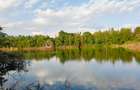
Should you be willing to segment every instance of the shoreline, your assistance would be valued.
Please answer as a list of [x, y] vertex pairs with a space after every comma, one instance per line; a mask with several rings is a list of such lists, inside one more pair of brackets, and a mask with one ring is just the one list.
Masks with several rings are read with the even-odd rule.
[[127, 43], [120, 45], [113, 45], [110, 47], [117, 48], [123, 48], [131, 50], [131, 51], [140, 52], [140, 42], [136, 42], [138, 43]]
[[[79, 49], [79, 47], [75, 46], [61, 46], [63, 47], [52, 48], [40, 47], [36, 47], [22, 48], [11, 47], [9, 48], [0, 48], [0, 51], [8, 51], [6, 52], [11, 51], [53, 51], [58, 50], [73, 49]], [[109, 45], [90, 45], [82, 46], [81, 49], [84, 48], [90, 48], [103, 47], [118, 48], [123, 48], [128, 49], [132, 51], [140, 52], [140, 42], [136, 43], [128, 43], [120, 45], [115, 44]]]
[[21, 48], [11, 47], [9, 48], [0, 48], [0, 51], [53, 51], [55, 49], [53, 48], [49, 48], [41, 47], [37, 47], [25, 48]]

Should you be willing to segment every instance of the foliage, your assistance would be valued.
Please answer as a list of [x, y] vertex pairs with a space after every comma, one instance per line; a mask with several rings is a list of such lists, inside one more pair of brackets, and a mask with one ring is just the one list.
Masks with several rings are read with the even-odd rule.
[[54, 38], [50, 38], [49, 36], [38, 35], [32, 36], [20, 36], [22, 35], [16, 36], [11, 36], [7, 35], [4, 33], [0, 31], [0, 47], [14, 47], [21, 48], [38, 47], [45, 47], [45, 45], [48, 45], [53, 44], [53, 46], [57, 48], [58, 47], [74, 46], [79, 47], [79, 48], [83, 46], [94, 45], [111, 44], [123, 44], [129, 41], [138, 40], [139, 42], [140, 38], [140, 27], [136, 27], [134, 32], [132, 32], [130, 28], [123, 28], [119, 30], [114, 30], [113, 28], [106, 31], [100, 31], [92, 33], [88, 32], [84, 32], [83, 34], [79, 33], [69, 33], [62, 31], [60, 31], [58, 36]]

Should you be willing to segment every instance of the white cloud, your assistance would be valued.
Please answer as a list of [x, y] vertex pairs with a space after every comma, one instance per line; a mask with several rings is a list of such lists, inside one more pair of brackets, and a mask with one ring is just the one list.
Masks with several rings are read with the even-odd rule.
[[[110, 14], [117, 13], [115, 14], [121, 13], [125, 13], [130, 12], [138, 8], [140, 8], [140, 0], [91, 0], [87, 3], [85, 3], [79, 6], [66, 6], [60, 9], [53, 9], [48, 7], [47, 9], [36, 8], [30, 12], [34, 13], [35, 17], [32, 17], [32, 19], [23, 21], [7, 21], [2, 24], [8, 25], [11, 28], [19, 30], [22, 28], [24, 30], [30, 30], [32, 34], [32, 32], [38, 32], [41, 30], [46, 30], [45, 32], [53, 33], [51, 32], [57, 32], [62, 29], [65, 30], [67, 30], [69, 32], [77, 32], [90, 31], [92, 32], [96, 30], [94, 27], [94, 23], [96, 25], [97, 20], [96, 17], [101, 15], [108, 14], [108, 15]], [[39, 0], [16, 0], [0, 0], [0, 10], [9, 8], [17, 6], [20, 6], [20, 4], [23, 4], [25, 9], [31, 8], [35, 5], [38, 4]], [[41, 0], [44, 1], [40, 4], [39, 8], [44, 2], [44, 5], [48, 5], [46, 3], [50, 0]], [[55, 3], [55, 0], [52, 0], [51, 3]], [[103, 25], [98, 25], [101, 26]]]
[[40, 0], [28, 0], [25, 4], [25, 8], [31, 8]]
[[95, 30], [94, 28], [86, 27], [82, 27], [85, 26], [90, 26], [87, 24], [94, 23], [94, 18], [99, 15], [106, 13], [123, 13], [130, 12], [138, 7], [140, 7], [139, 4], [140, 4], [140, 0], [134, 1], [136, 0], [121, 0], [123, 1], [115, 0], [90, 0], [90, 2], [88, 3], [86, 3], [80, 6], [68, 6], [60, 10], [49, 9], [43, 10], [38, 10], [36, 16], [35, 20], [40, 23], [47, 25], [45, 26], [53, 30], [62, 29], [70, 31], [79, 31], [84, 30], [82, 31], [88, 30], [93, 31]]
[[6, 9], [11, 7], [12, 5], [13, 7], [13, 3], [14, 4], [18, 1], [16, 0], [0, 0], [0, 10]]
[[[0, 11], [6, 11], [8, 9], [16, 8], [25, 7], [23, 8], [27, 9], [31, 8], [37, 4], [39, 4], [37, 3], [41, 1], [39, 0], [0, 0]], [[49, 1], [47, 0], [42, 0], [43, 3], [47, 3]]]
[[39, 31], [40, 32], [32, 32], [32, 35], [44, 35], [44, 33]]
[[46, 23], [45, 19], [41, 18], [36, 18], [35, 17], [34, 22], [40, 25], [41, 24], [46, 24]]
[[25, 0], [0, 0], [0, 11], [7, 11], [9, 9], [18, 8], [19, 6], [24, 4]]

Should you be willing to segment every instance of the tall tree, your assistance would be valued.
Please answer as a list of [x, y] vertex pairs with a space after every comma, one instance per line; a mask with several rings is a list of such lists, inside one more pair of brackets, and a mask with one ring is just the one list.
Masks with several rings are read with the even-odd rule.
[[3, 29], [0, 25], [0, 30], [4, 30]]
[[140, 26], [138, 27], [136, 27], [135, 29], [134, 36], [135, 34], [135, 39], [139, 41], [140, 41]]
[[92, 34], [89, 32], [84, 32], [83, 35], [83, 43], [87, 45], [90, 45], [94, 43], [94, 39]]
[[125, 42], [130, 40], [132, 36], [131, 31], [131, 29], [129, 28], [122, 28], [120, 32], [121, 42], [122, 44], [125, 43]]

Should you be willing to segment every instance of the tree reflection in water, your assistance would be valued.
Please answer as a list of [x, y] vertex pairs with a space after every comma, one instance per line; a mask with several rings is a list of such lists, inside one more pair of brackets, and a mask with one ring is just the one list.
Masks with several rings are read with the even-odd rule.
[[6, 52], [0, 52], [0, 86], [2, 90], [14, 90], [14, 89], [13, 85], [11, 88], [5, 88], [3, 87], [4, 83], [6, 83], [8, 80], [9, 79], [4, 76], [8, 75], [9, 77], [13, 77], [14, 79], [15, 76], [9, 74], [10, 71], [20, 72], [21, 71], [27, 71], [26, 68], [26, 62], [21, 59], [23, 57], [19, 54], [17, 54], [9, 52], [10, 53]]
[[[133, 58], [137, 59], [136, 60], [136, 62], [140, 63], [140, 53], [132, 52], [128, 50], [121, 48], [115, 49], [117, 48], [98, 48], [94, 49], [90, 48], [85, 48], [81, 49], [77, 49], [63, 50], [59, 50], [52, 52], [39, 51], [29, 52], [25, 51], [15, 52], [10, 52], [6, 53], [4, 52], [0, 52], [0, 86], [2, 90], [18, 90], [20, 87], [20, 90], [75, 90], [75, 88], [78, 90], [95, 90], [97, 89], [93, 86], [94, 87], [88, 87], [88, 88], [83, 86], [73, 85], [68, 81], [70, 80], [64, 80], [64, 82], [58, 82], [54, 83], [51, 85], [46, 83], [42, 85], [39, 80], [37, 80], [26, 83], [28, 81], [25, 81], [26, 84], [21, 83], [21, 81], [15, 78], [18, 76], [12, 74], [8, 72], [14, 71], [16, 73], [24, 72], [28, 72], [27, 67], [29, 64], [30, 66], [30, 60], [49, 60], [53, 57], [55, 56], [55, 57], [59, 58], [59, 59], [62, 64], [70, 60], [84, 60], [88, 62], [89, 61], [94, 59], [96, 61], [101, 63], [105, 61], [106, 62], [110, 62], [113, 64], [117, 62], [117, 61], [121, 61], [124, 63], [128, 63], [132, 62]], [[8, 82], [9, 77], [13, 78], [15, 80], [10, 87], [6, 87], [3, 85], [7, 82]], [[22, 85], [22, 89], [19, 84], [20, 82]], [[5, 76], [7, 75], [8, 77]], [[22, 82], [24, 82], [23, 80]]]
[[34, 60], [32, 59], [38, 60], [42, 60], [46, 59], [49, 60], [53, 57], [55, 56], [62, 62], [60, 63], [64, 63], [70, 60], [80, 60], [84, 59], [85, 61], [89, 61], [93, 59], [94, 59], [98, 62], [102, 63], [104, 61], [108, 61], [112, 63], [114, 63], [120, 60], [125, 63], [129, 63], [134, 59], [132, 58], [136, 58], [136, 60], [139, 64], [140, 60], [140, 53], [138, 52], [133, 52], [129, 50], [122, 48], [106, 48], [98, 47], [96, 48], [90, 48], [74, 49], [64, 50], [48, 51], [23, 51], [17, 52], [15, 53], [20, 53], [22, 55], [22, 59], [29, 60]]

